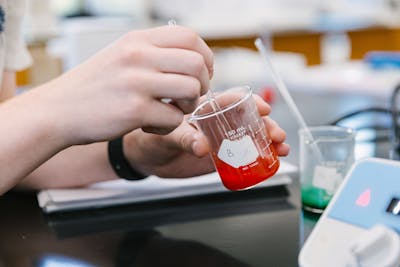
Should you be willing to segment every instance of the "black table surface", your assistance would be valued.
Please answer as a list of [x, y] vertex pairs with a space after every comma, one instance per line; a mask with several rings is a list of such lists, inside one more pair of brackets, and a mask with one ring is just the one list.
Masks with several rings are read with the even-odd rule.
[[302, 221], [296, 185], [279, 187], [185, 198], [106, 208], [49, 215], [44, 215], [37, 204], [35, 194], [8, 193], [0, 199], [0, 209], [2, 213], [0, 224], [0, 265], [9, 266], [41, 266], [61, 259], [67, 262], [81, 261], [88, 265], [70, 265], [74, 266], [296, 266], [301, 239], [299, 227]]
[[[49, 215], [44, 214], [38, 206], [35, 193], [10, 192], [0, 197], [0, 267], [29, 266], [192, 266], [261, 266], [291, 267], [298, 266], [297, 257], [303, 243], [317, 221], [319, 216], [302, 212], [301, 208], [298, 177], [293, 175], [293, 183], [287, 186], [224, 193], [120, 206], [109, 208], [95, 209]], [[376, 100], [367, 98], [363, 100], [357, 96], [336, 96], [312, 96], [294, 95], [309, 124], [325, 124], [343, 113], [371, 104], [375, 104]], [[278, 103], [273, 106], [274, 110], [271, 116], [288, 132], [288, 142], [292, 147], [292, 153], [286, 160], [297, 164], [298, 156], [297, 126], [284, 105]], [[321, 107], [317, 113], [311, 109], [316, 105]]]

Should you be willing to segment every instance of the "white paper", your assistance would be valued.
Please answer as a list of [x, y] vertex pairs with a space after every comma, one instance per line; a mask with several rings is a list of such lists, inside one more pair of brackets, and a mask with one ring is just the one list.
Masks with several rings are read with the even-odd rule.
[[[227, 191], [220, 180], [218, 174], [214, 172], [209, 174], [188, 178], [174, 178], [168, 179], [155, 176], [151, 176], [143, 180], [136, 181], [118, 180], [97, 183], [85, 188], [63, 189], [52, 189], [40, 191], [37, 196], [39, 205], [45, 212], [49, 213], [59, 211], [93, 207], [114, 205], [126, 203], [131, 203], [182, 197], [195, 195], [199, 195]], [[286, 162], [281, 161], [280, 167], [276, 175], [257, 185], [257, 187], [262, 187], [282, 185], [291, 183], [291, 179], [287, 174], [297, 172], [297, 167]]]
[[330, 167], [318, 165], [314, 169], [313, 179], [312, 182], [313, 186], [319, 188], [324, 189], [329, 192], [333, 194], [340, 183], [341, 179], [341, 175], [337, 171], [335, 167]]

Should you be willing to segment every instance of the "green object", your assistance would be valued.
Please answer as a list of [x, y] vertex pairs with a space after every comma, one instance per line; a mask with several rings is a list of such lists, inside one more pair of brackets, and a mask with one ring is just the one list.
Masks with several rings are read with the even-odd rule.
[[301, 191], [302, 202], [305, 206], [317, 209], [322, 209], [326, 208], [328, 204], [332, 197], [332, 194], [328, 194], [326, 190], [319, 188], [311, 186], [302, 186]]

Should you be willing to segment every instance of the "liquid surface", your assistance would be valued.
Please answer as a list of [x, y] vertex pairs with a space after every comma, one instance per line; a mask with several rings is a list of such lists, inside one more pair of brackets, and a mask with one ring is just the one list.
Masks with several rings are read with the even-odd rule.
[[325, 209], [329, 203], [332, 197], [332, 194], [328, 194], [326, 190], [319, 188], [311, 186], [302, 186], [301, 190], [302, 192], [301, 196], [303, 205], [313, 208], [318, 209]]
[[[253, 162], [245, 166], [241, 166], [237, 168], [233, 167], [230, 165], [219, 159], [217, 155], [213, 154], [214, 163], [217, 170], [225, 187], [233, 191], [245, 189], [255, 185], [265, 180], [270, 177], [276, 173], [278, 169], [280, 164], [275, 152], [273, 151], [272, 155], [264, 158], [260, 156]], [[272, 145], [270, 149], [273, 149]]]

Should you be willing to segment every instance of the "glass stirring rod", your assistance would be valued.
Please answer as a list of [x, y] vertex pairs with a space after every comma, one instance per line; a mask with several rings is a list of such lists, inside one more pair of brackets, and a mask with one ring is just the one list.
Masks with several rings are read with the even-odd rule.
[[[228, 131], [231, 130], [229, 123], [226, 118], [221, 112], [220, 114], [221, 108], [218, 104], [215, 98], [213, 90], [210, 88], [207, 92], [206, 98], [207, 96], [207, 101], [209, 102], [213, 112], [217, 113], [216, 116], [217, 119], [219, 123], [223, 129], [223, 131], [225, 134], [227, 138], [229, 138]], [[174, 19], [170, 19], [168, 22], [168, 26], [176, 26], [177, 24], [175, 20]]]
[[309, 128], [306, 124], [304, 119], [297, 107], [286, 86], [278, 72], [275, 69], [269, 58], [266, 47], [265, 46], [260, 38], [257, 38], [254, 43], [260, 54], [262, 59], [266, 66], [268, 71], [270, 72], [275, 83], [277, 87], [287, 104], [290, 110], [299, 124], [300, 128], [304, 130], [307, 137], [311, 143], [311, 147], [321, 162], [323, 160], [322, 153], [317, 145], [313, 136]]
[[[209, 102], [214, 112], [215, 111], [219, 111], [220, 109], [219, 105], [216, 103], [215, 99], [214, 94], [211, 88], [210, 89], [207, 93], [207, 99]], [[176, 26], [177, 24], [175, 20], [174, 19], [170, 19], [168, 22], [168, 25], [171, 26]]]

